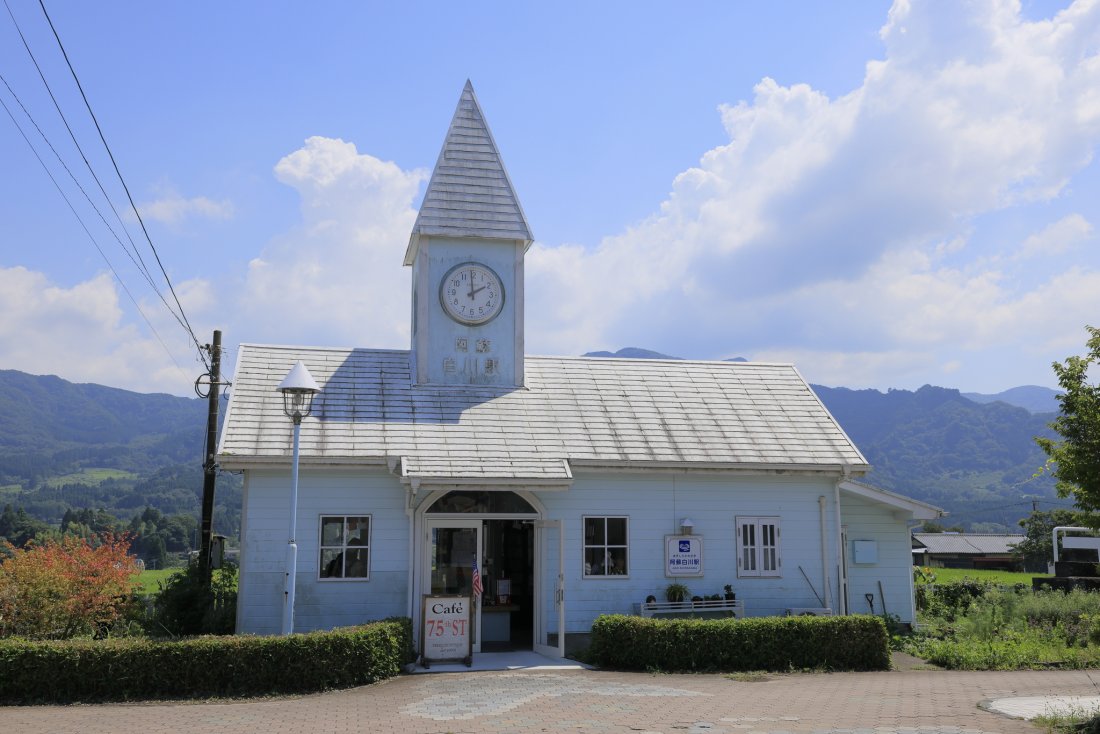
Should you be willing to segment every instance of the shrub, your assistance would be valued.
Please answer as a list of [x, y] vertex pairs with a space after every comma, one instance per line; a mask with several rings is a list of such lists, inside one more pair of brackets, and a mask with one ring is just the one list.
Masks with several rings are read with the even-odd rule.
[[361, 685], [394, 676], [412, 659], [411, 622], [406, 617], [338, 630], [276, 637], [202, 637], [171, 641], [156, 641], [140, 638], [104, 640], [32, 641], [13, 639], [0, 642], [0, 704], [264, 695], [272, 693], [298, 693]]
[[940, 584], [918, 585], [914, 588], [917, 610], [953, 620], [957, 616], [966, 612], [973, 603], [995, 587], [992, 583], [967, 579], [962, 581]]
[[23, 549], [4, 544], [7, 556], [0, 564], [0, 637], [19, 636], [35, 639], [67, 639], [75, 636], [91, 634], [111, 626], [125, 611], [135, 588], [137, 569], [132, 558], [128, 556], [129, 541], [126, 537], [107, 534], [101, 537], [96, 545], [87, 540], [71, 536], [39, 543], [32, 541]]
[[159, 582], [160, 590], [153, 600], [151, 617], [147, 625], [148, 632], [155, 636], [171, 635], [178, 636], [206, 634], [232, 634], [235, 630], [238, 572], [236, 566], [227, 566], [213, 571], [208, 585], [203, 578], [198, 564], [192, 564], [185, 571], [173, 575], [165, 581]]
[[850, 670], [886, 670], [890, 664], [886, 627], [881, 618], [866, 616], [831, 617], [776, 617], [712, 620], [652, 619], [619, 615], [603, 615], [593, 623], [590, 653], [596, 664], [604, 667], [633, 670], [700, 671], [734, 671], [810, 669]]

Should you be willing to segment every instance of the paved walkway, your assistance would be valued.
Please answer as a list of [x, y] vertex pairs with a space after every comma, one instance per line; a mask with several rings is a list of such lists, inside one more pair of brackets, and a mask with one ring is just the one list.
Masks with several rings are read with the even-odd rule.
[[411, 734], [453, 732], [565, 732], [679, 734], [924, 734], [1037, 733], [1034, 725], [978, 706], [995, 700], [1027, 696], [1100, 696], [1100, 673], [1069, 671], [1011, 672], [952, 672], [923, 670], [864, 673], [771, 675], [764, 680], [722, 675], [680, 675], [529, 669], [524, 670], [404, 676], [371, 686], [311, 696], [244, 701], [0, 708], [0, 732], [20, 733], [141, 734], [196, 732], [285, 734], [367, 732]]

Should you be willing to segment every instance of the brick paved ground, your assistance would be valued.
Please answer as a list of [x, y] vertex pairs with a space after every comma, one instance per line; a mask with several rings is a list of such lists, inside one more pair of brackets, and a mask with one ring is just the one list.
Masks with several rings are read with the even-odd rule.
[[658, 675], [588, 671], [534, 671], [409, 675], [368, 687], [311, 696], [247, 701], [0, 708], [0, 732], [21, 734], [74, 732], [78, 734], [188, 732], [287, 734], [357, 732], [413, 734], [424, 732], [648, 732], [666, 734], [848, 733], [857, 734], [959, 734], [1037, 732], [1033, 725], [978, 708], [980, 701], [1011, 696], [1099, 694], [1100, 673], [1065, 671], [1033, 672], [972, 672], [916, 671], [872, 673], [778, 675], [757, 683], [715, 675]]

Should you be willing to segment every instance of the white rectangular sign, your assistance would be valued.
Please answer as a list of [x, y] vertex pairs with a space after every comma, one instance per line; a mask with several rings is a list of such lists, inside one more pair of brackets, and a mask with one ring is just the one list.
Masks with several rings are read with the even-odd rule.
[[422, 659], [424, 663], [439, 660], [462, 660], [469, 661], [471, 656], [471, 643], [472, 609], [471, 598], [467, 596], [446, 596], [424, 595], [423, 600], [423, 626], [421, 634], [422, 650]]
[[673, 577], [703, 576], [703, 538], [699, 536], [667, 535], [665, 539], [665, 548], [666, 576]]

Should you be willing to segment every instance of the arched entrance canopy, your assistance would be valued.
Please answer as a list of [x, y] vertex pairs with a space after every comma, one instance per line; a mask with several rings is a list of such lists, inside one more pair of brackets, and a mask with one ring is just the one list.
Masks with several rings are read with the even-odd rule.
[[461, 513], [538, 515], [539, 511], [520, 495], [510, 491], [493, 491], [455, 490], [444, 495], [433, 502], [426, 512], [431, 513]]

